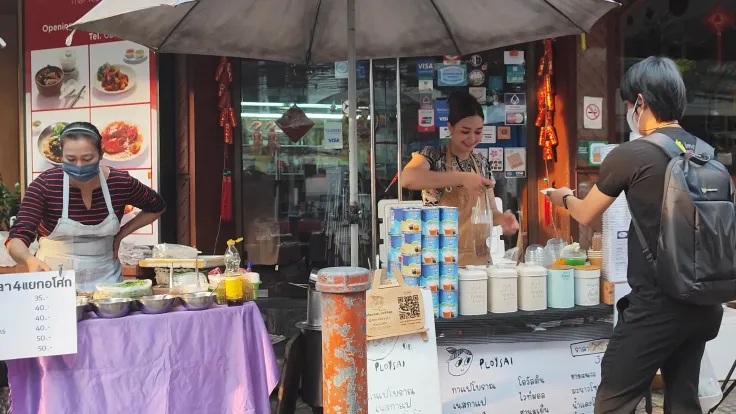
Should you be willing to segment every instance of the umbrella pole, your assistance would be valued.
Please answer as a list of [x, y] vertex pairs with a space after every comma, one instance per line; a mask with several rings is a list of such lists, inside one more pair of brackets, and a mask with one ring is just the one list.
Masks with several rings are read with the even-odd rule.
[[357, 223], [358, 201], [358, 150], [356, 117], [357, 111], [356, 63], [355, 40], [355, 0], [347, 0], [347, 8], [348, 14], [347, 18], [348, 64], [348, 93], [349, 127], [349, 198], [351, 214], [350, 237], [350, 259], [351, 266], [359, 266], [358, 257], [359, 228]]

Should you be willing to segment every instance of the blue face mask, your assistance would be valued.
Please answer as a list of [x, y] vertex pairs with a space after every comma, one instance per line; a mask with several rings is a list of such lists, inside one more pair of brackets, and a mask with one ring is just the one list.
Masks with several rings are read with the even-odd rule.
[[99, 163], [97, 163], [79, 166], [65, 162], [63, 162], [62, 167], [63, 171], [76, 180], [80, 182], [85, 182], [89, 181], [99, 175]]

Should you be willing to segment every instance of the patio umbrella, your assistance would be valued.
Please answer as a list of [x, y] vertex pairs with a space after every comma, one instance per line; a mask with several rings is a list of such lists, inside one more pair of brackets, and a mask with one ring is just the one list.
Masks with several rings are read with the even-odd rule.
[[[519, 43], [589, 31], [593, 24], [620, 3], [610, 0], [125, 0], [103, 0], [70, 28], [115, 36], [147, 46], [159, 52], [226, 56], [299, 63], [348, 61], [350, 203], [357, 207], [357, 155], [355, 61], [361, 59], [442, 55], [462, 55]], [[351, 225], [351, 265], [357, 265], [358, 224]]]

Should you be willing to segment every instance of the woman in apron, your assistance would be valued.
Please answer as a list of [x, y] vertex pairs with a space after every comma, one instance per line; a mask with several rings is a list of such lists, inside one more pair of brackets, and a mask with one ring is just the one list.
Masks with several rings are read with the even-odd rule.
[[[121, 265], [117, 257], [121, 240], [135, 231], [154, 222], [164, 213], [165, 205], [160, 195], [131, 176], [127, 172], [99, 165], [103, 153], [101, 135], [95, 126], [85, 122], [74, 122], [65, 127], [59, 138], [62, 154], [62, 165], [44, 172], [30, 184], [22, 201], [17, 218], [11, 229], [6, 246], [9, 253], [17, 263], [25, 264], [30, 272], [56, 270], [60, 264], [66, 269], [75, 269], [77, 289], [86, 292], [93, 292], [97, 283], [114, 283], [122, 281]], [[138, 208], [142, 210], [124, 225], [119, 224], [126, 209]], [[35, 256], [31, 255], [28, 247], [38, 236], [39, 248]]]
[[[484, 120], [483, 108], [469, 92], [454, 92], [448, 99], [449, 112], [448, 126], [451, 136], [449, 144], [441, 149], [426, 147], [413, 155], [412, 159], [402, 170], [402, 186], [407, 189], [422, 190], [422, 197], [425, 205], [451, 206], [458, 208], [459, 242], [459, 266], [488, 264], [489, 256], [486, 249], [477, 249], [477, 244], [484, 243], [486, 236], [481, 232], [473, 232], [472, 215], [473, 209], [478, 201], [483, 205], [489, 200], [494, 225], [500, 225], [505, 235], [514, 234], [520, 226], [512, 212], [501, 213], [496, 207], [493, 186], [495, 185], [488, 159], [472, 151], [481, 140]], [[482, 239], [478, 239], [478, 234], [482, 235]]]

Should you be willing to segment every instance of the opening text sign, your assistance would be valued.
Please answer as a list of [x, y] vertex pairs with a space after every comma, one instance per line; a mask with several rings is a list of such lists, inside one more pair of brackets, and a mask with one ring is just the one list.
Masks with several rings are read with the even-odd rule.
[[77, 347], [76, 295], [74, 270], [61, 272], [47, 272], [1, 275], [0, 280], [0, 361], [42, 356], [76, 354]]

